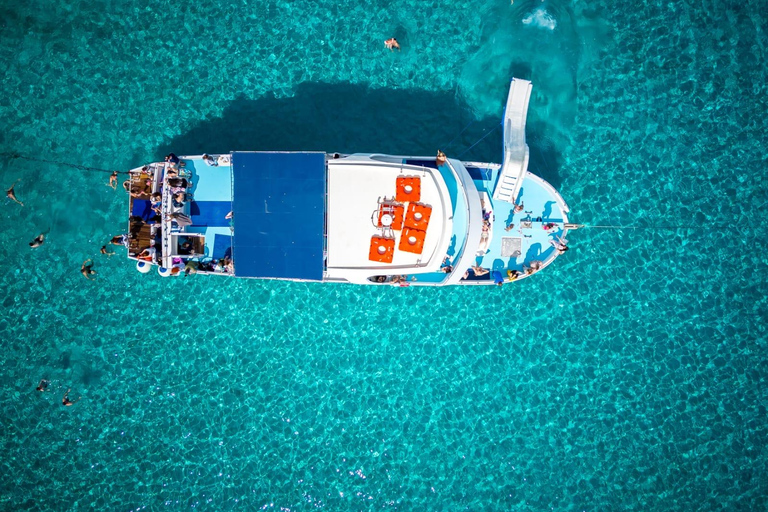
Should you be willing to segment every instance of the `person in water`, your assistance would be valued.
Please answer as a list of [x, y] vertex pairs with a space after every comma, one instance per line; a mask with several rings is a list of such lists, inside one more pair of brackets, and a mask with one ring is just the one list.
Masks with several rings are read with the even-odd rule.
[[41, 233], [31, 242], [29, 244], [31, 248], [36, 248], [41, 246], [44, 242], [45, 234]]
[[385, 41], [385, 46], [392, 51], [395, 49], [400, 50], [400, 46], [396, 39], [394, 37]]
[[109, 186], [115, 190], [116, 190], [117, 184], [118, 173], [117, 171], [113, 171], [109, 179]]
[[50, 383], [50, 381], [42, 378], [36, 388], [36, 391], [38, 391], [42, 392], [47, 391], [48, 386]]
[[123, 235], [118, 235], [111, 238], [110, 244], [117, 245], [122, 245], [126, 246], [128, 245], [129, 235], [127, 234], [121, 234]]
[[80, 400], [81, 397], [79, 397], [75, 400], [73, 401], [68, 398], [68, 395], [71, 390], [71, 388], [70, 387], [65, 394], [62, 399], [62, 405], [65, 406], [71, 406], [75, 403]]
[[17, 179], [17, 180], [6, 192], [6, 196], [10, 199], [22, 206], [24, 206], [23, 202], [19, 201], [16, 197], [14, 189], [15, 185], [21, 179]]
[[106, 245], [105, 245], [100, 248], [100, 254], [106, 255], [109, 257], [110, 257], [115, 254], [114, 251], [108, 249]]
[[83, 262], [81, 268], [81, 272], [83, 276], [90, 280], [95, 280], [95, 276], [96, 272], [93, 268], [93, 261], [89, 258]]

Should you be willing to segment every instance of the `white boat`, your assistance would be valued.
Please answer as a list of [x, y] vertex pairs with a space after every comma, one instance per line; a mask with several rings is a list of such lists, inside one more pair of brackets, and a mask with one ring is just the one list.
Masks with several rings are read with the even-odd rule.
[[503, 122], [504, 164], [464, 162], [438, 152], [438, 156], [405, 156], [308, 152], [256, 152], [236, 151], [225, 155], [168, 156], [165, 161], [133, 169], [126, 187], [131, 190], [129, 232], [125, 238], [129, 258], [137, 260], [137, 268], [144, 273], [153, 265], [164, 277], [192, 273], [254, 278], [401, 286], [492, 285], [527, 278], [551, 264], [565, 249], [569, 207], [557, 191], [542, 178], [529, 173], [525, 126], [532, 83], [526, 80], [512, 79]]

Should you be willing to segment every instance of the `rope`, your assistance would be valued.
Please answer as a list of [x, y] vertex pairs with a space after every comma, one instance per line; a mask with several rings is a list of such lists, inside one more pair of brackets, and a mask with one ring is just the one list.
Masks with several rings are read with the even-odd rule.
[[25, 156], [18, 153], [12, 153], [6, 152], [4, 153], [0, 153], [0, 156], [5, 157], [9, 157], [11, 160], [16, 159], [22, 159], [24, 160], [51, 164], [65, 166], [85, 171], [101, 172], [108, 173], [118, 172], [118, 174], [129, 174], [129, 172], [123, 171], [116, 171], [102, 168], [92, 167], [60, 161], [37, 158]]
[[463, 155], [474, 147], [487, 137], [496, 131], [500, 125], [497, 125], [494, 129], [490, 131], [484, 136], [467, 149], [457, 156], [457, 158], [461, 158]]
[[578, 225], [578, 227], [569, 227], [568, 230], [574, 230], [582, 228], [604, 229], [627, 230], [707, 230], [728, 229], [732, 229], [732, 227], [724, 226], [705, 226], [707, 227], [699, 226], [647, 226], [643, 227], [635, 226], [600, 225]]
[[475, 122], [474, 118], [473, 120], [462, 129], [460, 133], [455, 136], [454, 137], [448, 144], [444, 146], [446, 149], [459, 137], [465, 132], [467, 128]]

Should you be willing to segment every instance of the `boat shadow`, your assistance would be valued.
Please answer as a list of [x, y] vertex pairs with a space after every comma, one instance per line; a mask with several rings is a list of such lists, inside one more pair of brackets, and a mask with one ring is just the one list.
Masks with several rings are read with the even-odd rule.
[[[501, 118], [489, 117], [478, 119], [466, 103], [452, 91], [435, 92], [418, 89], [378, 89], [350, 83], [327, 84], [306, 82], [296, 87], [293, 96], [284, 98], [266, 97], [251, 99], [241, 95], [225, 108], [221, 116], [202, 120], [157, 149], [155, 156], [159, 159], [171, 152], [178, 154], [227, 153], [231, 151], [320, 151], [346, 153], [371, 152], [401, 155], [434, 155], [442, 148], [451, 157], [484, 162], [500, 162], [502, 155], [502, 141]], [[469, 150], [471, 145], [488, 135]], [[500, 106], [505, 98], [499, 97]]]

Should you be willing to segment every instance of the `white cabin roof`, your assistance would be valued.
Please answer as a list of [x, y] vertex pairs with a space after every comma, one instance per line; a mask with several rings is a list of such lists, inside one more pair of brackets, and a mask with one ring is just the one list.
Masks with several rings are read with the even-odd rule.
[[[328, 277], [349, 278], [385, 274], [431, 272], [440, 268], [453, 227], [450, 215], [452, 208], [447, 188], [439, 172], [435, 169], [406, 165], [399, 163], [378, 161], [367, 157], [353, 158], [328, 161], [327, 238], [327, 267]], [[395, 251], [392, 264], [369, 261], [371, 237], [383, 232], [373, 224], [374, 212], [378, 211], [379, 201], [385, 198], [392, 199], [396, 196], [396, 180], [398, 176], [419, 176], [421, 180], [421, 198], [419, 202], [433, 207], [427, 230], [423, 252], [419, 255], [399, 250], [401, 231], [393, 231], [395, 238]]]

